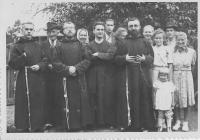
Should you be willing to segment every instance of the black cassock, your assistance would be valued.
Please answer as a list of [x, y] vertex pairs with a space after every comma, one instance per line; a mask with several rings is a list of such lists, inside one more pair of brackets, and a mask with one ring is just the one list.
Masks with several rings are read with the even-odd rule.
[[[62, 41], [62, 45], [56, 48], [57, 50], [58, 56], [58, 60], [54, 62], [53, 66], [55, 67], [57, 72], [61, 74], [62, 74], [62, 76], [66, 77], [66, 85], [68, 98], [69, 112], [69, 129], [73, 130], [74, 129], [80, 129], [85, 127], [90, 124], [91, 124], [91, 116], [89, 103], [88, 98], [87, 87], [85, 77], [85, 72], [89, 66], [90, 62], [86, 57], [84, 48], [81, 45], [76, 39], [72, 39], [68, 40], [69, 39], [63, 39]], [[69, 66], [75, 66], [76, 68], [76, 76], [73, 76], [69, 75]]]
[[[115, 58], [118, 63], [125, 68], [125, 63], [127, 67], [128, 89], [128, 94], [130, 110], [131, 124], [132, 127], [136, 130], [138, 130], [142, 128], [150, 130], [154, 128], [153, 110], [152, 101], [152, 84], [150, 70], [153, 62], [154, 56], [153, 50], [149, 42], [140, 36], [140, 35], [134, 38], [133, 37], [128, 35], [124, 42], [125, 44], [119, 48]], [[141, 55], [144, 54], [146, 58], [144, 62], [138, 63], [132, 63], [126, 62], [126, 54], [128, 54], [131, 56]]]
[[120, 127], [126, 128], [128, 125], [128, 118], [129, 120], [128, 111], [128, 103], [127, 86], [127, 68], [125, 58], [126, 60], [126, 55], [128, 52], [128, 50], [125, 44], [124, 40], [123, 40], [116, 38], [115, 47], [116, 45], [117, 50], [116, 50], [114, 58], [115, 69], [114, 73], [115, 72], [114, 82], [115, 92], [117, 96], [116, 100], [117, 114], [117, 126]]
[[[114, 75], [115, 77], [114, 70], [114, 65], [112, 61], [116, 48], [108, 43], [105, 39], [102, 43], [98, 44], [94, 41], [93, 41], [87, 46], [88, 52], [91, 62], [91, 64], [87, 72], [88, 89], [90, 100], [91, 109], [92, 113], [93, 125], [97, 127], [102, 126], [100, 127], [115, 126], [116, 124], [116, 93], [114, 92], [116, 87], [114, 87]], [[98, 57], [94, 56], [91, 55], [96, 52], [100, 52]]]
[[[44, 124], [44, 106], [45, 84], [43, 71], [44, 71], [46, 67], [46, 59], [38, 43], [37, 43], [33, 40], [28, 40], [21, 38], [19, 41], [12, 49], [9, 63], [10, 67], [16, 70], [19, 70], [16, 83], [15, 104], [15, 125], [17, 129], [28, 129], [29, 127], [28, 105], [27, 96], [27, 91], [25, 77], [25, 66], [31, 66], [37, 64], [41, 67], [40, 68], [39, 71], [33, 71], [30, 69], [28, 69], [27, 74], [28, 83], [30, 95], [30, 116], [32, 131], [37, 131], [37, 130], [42, 128]], [[26, 52], [26, 58], [23, 54], [23, 52]]]

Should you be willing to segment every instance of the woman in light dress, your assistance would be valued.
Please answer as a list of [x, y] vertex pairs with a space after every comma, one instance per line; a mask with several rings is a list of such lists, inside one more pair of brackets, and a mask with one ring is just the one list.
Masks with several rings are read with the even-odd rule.
[[194, 91], [194, 86], [193, 82], [192, 69], [195, 64], [196, 58], [196, 54], [195, 50], [192, 49], [187, 46], [187, 37], [186, 33], [182, 32], [178, 32], [176, 38], [176, 44], [175, 49], [173, 55], [173, 79], [174, 83], [177, 88], [177, 92], [175, 95], [175, 112], [176, 122], [173, 128], [174, 131], [178, 130], [180, 129], [182, 123], [182, 131], [189, 131], [188, 122], [188, 115], [189, 107], [194, 105], [195, 104]]

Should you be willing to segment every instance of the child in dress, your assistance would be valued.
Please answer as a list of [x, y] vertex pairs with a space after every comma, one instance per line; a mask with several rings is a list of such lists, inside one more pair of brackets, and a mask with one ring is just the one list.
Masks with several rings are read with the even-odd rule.
[[157, 118], [158, 130], [160, 132], [162, 132], [163, 128], [163, 122], [165, 121], [164, 118], [166, 118], [167, 126], [167, 131], [170, 132], [171, 132], [172, 115], [173, 115], [172, 109], [173, 105], [173, 95], [175, 91], [175, 87], [173, 83], [169, 81], [169, 69], [167, 68], [165, 69], [161, 69], [158, 74], [158, 78], [153, 84], [155, 94], [155, 98], [154, 102], [155, 108], [158, 112], [158, 120]]
[[[152, 39], [153, 37], [153, 44], [155, 44], [155, 46], [153, 46], [154, 56], [154, 60], [152, 70], [152, 82], [154, 83], [158, 78], [158, 74], [160, 70], [168, 68], [170, 69], [170, 79], [172, 82], [172, 60], [170, 56], [168, 51], [167, 46], [164, 46], [164, 42], [166, 41], [166, 37], [165, 33], [162, 29], [158, 28], [154, 33]], [[154, 112], [155, 119], [157, 119], [158, 113], [156, 110]], [[154, 103], [155, 103], [155, 96], [153, 92], [153, 96], [152, 98]], [[163, 128], [166, 128], [166, 124], [164, 122], [163, 124]], [[155, 109], [155, 105], [154, 104], [154, 109]], [[156, 125], [158, 125], [157, 123]]]

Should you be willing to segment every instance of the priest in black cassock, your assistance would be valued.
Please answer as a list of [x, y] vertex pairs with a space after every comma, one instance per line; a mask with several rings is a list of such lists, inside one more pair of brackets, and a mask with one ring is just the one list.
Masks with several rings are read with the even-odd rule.
[[128, 29], [128, 34], [125, 41], [125, 46], [127, 50], [128, 51], [126, 55], [121, 61], [125, 60], [127, 64], [127, 68], [128, 88], [128, 94], [130, 110], [131, 124], [131, 128], [135, 131], [152, 131], [154, 128], [153, 112], [152, 99], [152, 84], [150, 70], [153, 63], [154, 57], [153, 49], [152, 48], [149, 42], [141, 36], [140, 30], [141, 28], [139, 19], [135, 18], [130, 18], [127, 23]]
[[76, 131], [85, 129], [89, 125], [91, 124], [91, 116], [89, 103], [88, 98], [87, 87], [86, 83], [85, 72], [89, 66], [91, 62], [87, 59], [86, 54], [85, 48], [81, 46], [80, 42], [77, 39], [75, 34], [76, 34], [75, 24], [69, 21], [64, 23], [63, 28], [64, 37], [62, 41], [61, 40], [62, 45], [56, 48], [58, 58], [55, 62], [54, 60], [53, 66], [57, 72], [67, 79], [63, 81], [64, 87], [66, 87], [65, 90], [65, 98], [67, 102], [65, 103], [67, 108], [66, 109], [67, 113], [65, 116], [65, 124], [68, 131]]
[[116, 124], [116, 100], [114, 90], [113, 76], [114, 76], [113, 70], [113, 66], [112, 61], [116, 48], [104, 39], [104, 34], [105, 26], [103, 22], [96, 22], [93, 29], [93, 32], [95, 36], [95, 39], [87, 45], [89, 57], [91, 61], [91, 64], [87, 72], [88, 89], [90, 98], [90, 103], [92, 111], [93, 127], [96, 128], [113, 128]]
[[38, 43], [34, 40], [32, 36], [34, 29], [33, 23], [27, 22], [22, 25], [22, 32], [23, 36], [15, 45], [11, 51], [10, 61], [9, 62], [9, 66], [14, 69], [19, 71], [17, 78], [16, 84], [15, 103], [15, 126], [18, 132], [39, 132], [43, 131], [44, 121], [44, 108], [45, 88], [44, 71], [46, 67], [47, 63], [47, 59], [41, 49]]

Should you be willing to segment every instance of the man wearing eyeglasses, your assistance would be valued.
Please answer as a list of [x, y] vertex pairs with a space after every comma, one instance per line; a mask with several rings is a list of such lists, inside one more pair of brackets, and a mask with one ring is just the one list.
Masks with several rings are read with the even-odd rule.
[[46, 67], [47, 57], [46, 59], [38, 43], [34, 40], [32, 36], [34, 31], [34, 26], [32, 22], [22, 23], [22, 32], [23, 36], [15, 45], [11, 51], [11, 56], [9, 62], [10, 67], [14, 69], [19, 71], [16, 83], [15, 104], [15, 126], [18, 132], [40, 132], [43, 130], [44, 122], [44, 101], [45, 85], [44, 80], [43, 73]]
[[63, 82], [64, 91], [63, 100], [65, 99], [65, 117], [66, 122], [65, 124], [67, 131], [79, 131], [85, 129], [91, 122], [90, 110], [87, 91], [85, 75], [85, 71], [86, 71], [90, 64], [90, 62], [87, 58], [85, 52], [86, 52], [77, 39], [75, 34], [76, 34], [75, 24], [70, 21], [68, 21], [63, 24], [63, 31], [64, 37], [62, 41], [61, 40], [62, 45], [56, 48], [58, 57], [58, 61], [53, 62], [53, 67], [55, 68], [56, 72], [60, 74], [64, 77]]
[[121, 63], [122, 61], [127, 64], [127, 68], [128, 72], [127, 74], [128, 82], [128, 94], [130, 110], [131, 124], [130, 128], [134, 131], [152, 131], [154, 126], [152, 102], [152, 87], [150, 71], [153, 62], [154, 56], [154, 54], [152, 48], [150, 44], [147, 40], [143, 38], [140, 32], [141, 28], [140, 22], [138, 18], [129, 18], [128, 23], [127, 21], [128, 31], [128, 35], [126, 38], [125, 45], [127, 48], [127, 53], [122, 58]]

